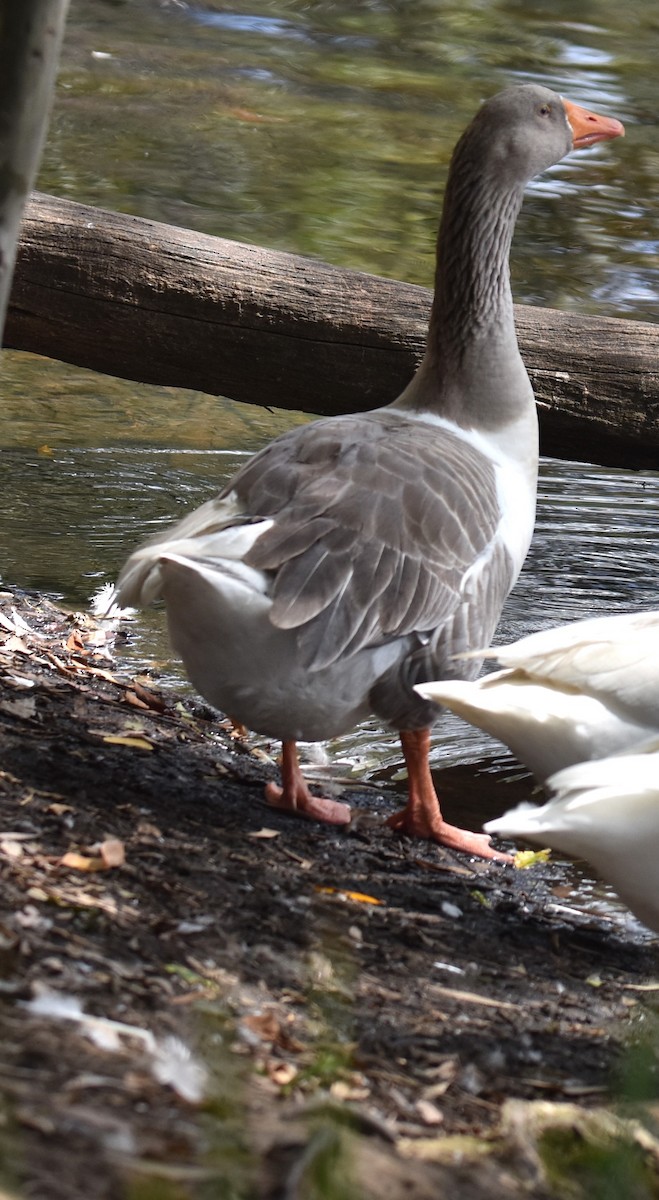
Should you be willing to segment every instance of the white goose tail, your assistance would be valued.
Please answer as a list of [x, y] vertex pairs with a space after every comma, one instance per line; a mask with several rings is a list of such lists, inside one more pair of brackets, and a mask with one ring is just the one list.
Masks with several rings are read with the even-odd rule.
[[[175, 560], [210, 565], [214, 563], [221, 574], [224, 564], [233, 564], [240, 574], [243, 558], [259, 535], [272, 525], [271, 520], [253, 521], [246, 517], [233, 492], [227, 498], [211, 500], [187, 516], [163, 534], [159, 534], [136, 550], [122, 568], [113, 593], [113, 602], [123, 607], [144, 607], [163, 596], [163, 565], [168, 561]], [[242, 570], [252, 577], [256, 573], [244, 566]]]

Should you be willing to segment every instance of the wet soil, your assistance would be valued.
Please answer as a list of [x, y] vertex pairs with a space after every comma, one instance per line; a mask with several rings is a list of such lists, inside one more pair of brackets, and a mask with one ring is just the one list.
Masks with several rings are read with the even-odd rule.
[[[656, 940], [569, 909], [563, 868], [542, 862], [527, 871], [476, 861], [394, 835], [382, 822], [401, 798], [375, 788], [349, 794], [356, 818], [346, 832], [289, 818], [264, 805], [263, 781], [277, 776], [276, 765], [207, 706], [121, 673], [112, 646], [126, 631], [63, 612], [45, 598], [6, 591], [0, 595], [0, 1158], [5, 1194], [40, 1200], [129, 1200], [212, 1197], [404, 1199], [658, 1195], [654, 1043], [647, 1041], [658, 966]], [[442, 786], [457, 807], [461, 789], [477, 785], [474, 774], [445, 772]], [[624, 1104], [640, 1058], [644, 1107]], [[620, 1191], [597, 1190], [617, 1172], [622, 1170]]]

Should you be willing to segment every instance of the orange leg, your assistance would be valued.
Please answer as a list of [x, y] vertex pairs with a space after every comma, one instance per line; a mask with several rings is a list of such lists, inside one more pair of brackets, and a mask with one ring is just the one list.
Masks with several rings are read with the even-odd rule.
[[473, 833], [451, 825], [443, 819], [437, 794], [433, 783], [429, 765], [430, 730], [404, 731], [399, 734], [408, 771], [408, 802], [405, 808], [388, 819], [388, 824], [396, 830], [409, 835], [433, 840], [452, 849], [464, 851], [472, 855], [510, 862], [512, 858], [491, 848], [489, 835]]
[[314, 820], [337, 825], [349, 824], [351, 819], [351, 810], [347, 804], [312, 795], [300, 769], [296, 745], [295, 741], [284, 741], [282, 745], [282, 763], [281, 767], [282, 787], [272, 783], [267, 783], [265, 791], [267, 802], [272, 806]]

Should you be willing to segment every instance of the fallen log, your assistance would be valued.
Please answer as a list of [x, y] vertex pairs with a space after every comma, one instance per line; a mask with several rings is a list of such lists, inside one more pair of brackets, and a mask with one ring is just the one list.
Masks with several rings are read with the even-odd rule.
[[[423, 352], [431, 295], [427, 289], [150, 221], [34, 193], [23, 222], [4, 344], [137, 381], [197, 389], [250, 403], [329, 415], [367, 409], [392, 401], [408, 381]], [[540, 418], [542, 453], [558, 457], [637, 469], [659, 469], [659, 326], [634, 321], [586, 317], [551, 310], [517, 306], [516, 313], [520, 347], [535, 388]]]

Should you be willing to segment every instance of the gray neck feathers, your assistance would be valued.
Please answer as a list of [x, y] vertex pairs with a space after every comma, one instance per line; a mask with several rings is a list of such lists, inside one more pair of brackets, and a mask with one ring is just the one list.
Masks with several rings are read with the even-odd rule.
[[491, 330], [513, 326], [513, 309], [509, 270], [509, 254], [515, 223], [523, 197], [523, 187], [505, 187], [479, 174], [455, 171], [448, 190], [439, 234], [435, 292], [429, 332], [429, 348], [448, 366], [458, 367], [474, 341], [486, 337]]
[[511, 177], [504, 158], [490, 152], [483, 139], [463, 137], [454, 154], [439, 233], [435, 294], [430, 320], [426, 354], [413, 380], [395, 403], [398, 407], [433, 410], [461, 425], [493, 427], [515, 418], [533, 396], [519, 353], [515, 331], [509, 268], [509, 253], [516, 220], [523, 199], [524, 183]]

